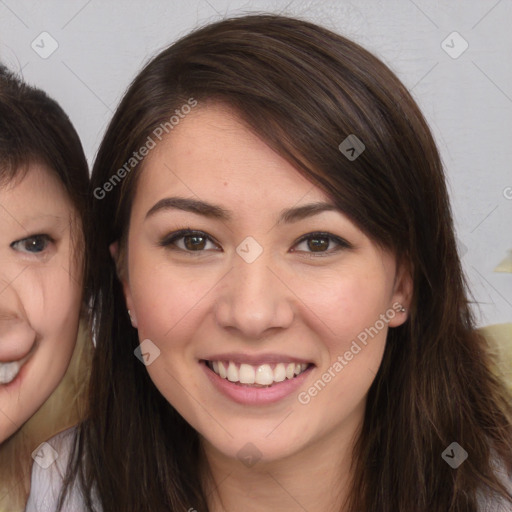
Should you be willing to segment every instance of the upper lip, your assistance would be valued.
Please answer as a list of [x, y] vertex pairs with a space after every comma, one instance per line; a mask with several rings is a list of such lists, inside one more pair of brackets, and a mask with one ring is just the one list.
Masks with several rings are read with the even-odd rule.
[[201, 360], [212, 361], [230, 361], [241, 364], [244, 363], [256, 366], [264, 364], [291, 363], [289, 362], [298, 363], [311, 364], [311, 360], [280, 354], [273, 353], [263, 354], [249, 354], [237, 353], [231, 352], [233, 353], [224, 353], [206, 356]]
[[29, 357], [34, 351], [37, 345], [37, 341], [35, 341], [32, 345], [29, 351], [23, 355], [19, 357], [14, 358], [16, 359], [11, 358], [8, 360], [4, 360], [0, 358], [0, 364], [5, 364], [23, 361], [29, 358]]

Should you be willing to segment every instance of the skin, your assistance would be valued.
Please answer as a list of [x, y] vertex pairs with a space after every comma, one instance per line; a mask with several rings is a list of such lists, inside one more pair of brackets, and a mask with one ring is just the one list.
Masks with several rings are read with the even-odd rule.
[[63, 186], [48, 168], [40, 164], [31, 164], [22, 180], [18, 178], [0, 188], [0, 361], [6, 362], [20, 359], [30, 353], [29, 358], [15, 381], [7, 385], [0, 385], [0, 443], [14, 433], [40, 408], [60, 382], [68, 366], [74, 347], [78, 328], [81, 297], [81, 267], [73, 249], [72, 232], [78, 224], [76, 212]]
[[[406, 321], [406, 313], [399, 313], [306, 405], [299, 403], [296, 392], [274, 404], [251, 406], [235, 403], [213, 387], [199, 361], [213, 354], [236, 352], [247, 354], [277, 353], [306, 360], [316, 365], [298, 391], [307, 390], [346, 351], [360, 332], [373, 325], [396, 301], [407, 307], [411, 289], [410, 277], [397, 268], [394, 256], [378, 247], [339, 210], [326, 211], [289, 223], [276, 222], [282, 210], [316, 202], [330, 202], [329, 198], [253, 134], [226, 106], [211, 104], [189, 114], [147, 158], [134, 199], [121, 278], [134, 327], [138, 328], [139, 340], [149, 339], [160, 349], [160, 355], [146, 368], [158, 389], [200, 435], [214, 482], [204, 479], [211, 491], [209, 508], [214, 511], [261, 510], [334, 510], [344, 497], [349, 477], [349, 453], [362, 423], [367, 393], [381, 362], [388, 327], [396, 327]], [[148, 211], [161, 199], [173, 196], [197, 199], [220, 206], [231, 213], [231, 220], [221, 220], [178, 209], [165, 209], [148, 216]], [[214, 238], [199, 251], [185, 251], [184, 238], [164, 247], [160, 243], [182, 227], [201, 231]], [[349, 249], [330, 241], [325, 253], [313, 252], [307, 241], [297, 242], [307, 233], [323, 231], [348, 241]], [[235, 250], [248, 235], [254, 238], [264, 251], [253, 263], [246, 263]], [[250, 468], [243, 465], [236, 454], [249, 442], [260, 451], [262, 459]], [[117, 242], [110, 247], [114, 259], [120, 255]]]

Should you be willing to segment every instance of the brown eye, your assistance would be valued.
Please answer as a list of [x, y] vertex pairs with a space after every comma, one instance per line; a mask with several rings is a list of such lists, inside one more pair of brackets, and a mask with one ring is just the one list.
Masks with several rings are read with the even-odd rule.
[[343, 239], [329, 233], [324, 233], [319, 232], [315, 233], [311, 233], [303, 236], [295, 245], [292, 250], [292, 252], [300, 252], [309, 255], [315, 254], [319, 255], [329, 255], [343, 249], [348, 249], [352, 248], [352, 245]]
[[309, 238], [307, 241], [308, 248], [313, 252], [323, 252], [327, 250], [328, 249], [330, 240], [326, 237], [312, 237], [314, 238]]
[[204, 250], [207, 242], [207, 238], [203, 236], [199, 235], [191, 235], [183, 237], [185, 247], [189, 250], [193, 251], [198, 250]]
[[172, 233], [159, 242], [159, 245], [168, 249], [182, 251], [188, 253], [199, 253], [211, 250], [220, 250], [219, 246], [216, 244], [210, 236], [203, 232], [187, 229]]

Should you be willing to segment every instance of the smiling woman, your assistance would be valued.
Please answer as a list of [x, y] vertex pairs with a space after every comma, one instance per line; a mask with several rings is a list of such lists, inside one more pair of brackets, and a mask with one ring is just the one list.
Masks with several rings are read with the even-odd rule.
[[277, 16], [251, 16], [221, 21], [193, 32], [163, 51], [140, 72], [126, 93], [106, 133], [95, 162], [91, 190], [101, 186], [175, 109], [192, 96], [199, 103], [104, 200], [91, 197], [89, 287], [97, 343], [90, 396], [90, 416], [76, 431], [53, 441], [70, 460], [66, 477], [34, 468], [32, 494], [27, 510], [254, 511], [475, 512], [489, 506], [496, 511], [512, 503], [503, 475], [512, 473], [510, 396], [491, 372], [485, 340], [475, 332], [457, 252], [442, 166], [430, 132], [412, 97], [386, 66], [355, 43], [310, 23]]
[[[81, 369], [87, 361], [84, 334], [75, 348], [81, 310], [84, 239], [82, 224], [88, 180], [87, 166], [80, 142], [69, 120], [57, 104], [43, 93], [22, 83], [4, 68], [0, 67], [0, 511], [23, 511], [28, 493], [31, 455], [43, 441], [79, 420], [80, 398], [85, 375]], [[74, 352], [73, 365], [62, 381]]]

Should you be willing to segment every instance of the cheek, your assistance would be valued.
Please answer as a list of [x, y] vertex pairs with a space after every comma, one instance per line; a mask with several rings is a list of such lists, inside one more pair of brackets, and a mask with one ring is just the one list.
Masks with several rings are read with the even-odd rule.
[[37, 268], [26, 276], [27, 281], [20, 293], [20, 297], [27, 315], [28, 322], [37, 334], [39, 341], [39, 346], [37, 350], [38, 369], [45, 372], [45, 380], [51, 380], [54, 384], [63, 376], [75, 345], [80, 313], [81, 297], [81, 285], [64, 269], [56, 265], [42, 272]]
[[[31, 359], [27, 364], [26, 372], [18, 388], [3, 398], [3, 408], [10, 419], [19, 426], [26, 422], [48, 398], [60, 382], [65, 373], [75, 346], [79, 320], [81, 293], [81, 286], [64, 270], [56, 266], [48, 269], [28, 269], [17, 284], [18, 297], [26, 315], [26, 320], [37, 335], [38, 345]], [[0, 425], [0, 436], [3, 426]]]
[[81, 278], [80, 271], [75, 268], [69, 269], [69, 262], [67, 258], [54, 258], [51, 266], [47, 268], [33, 268], [27, 273], [22, 292], [22, 300], [25, 308], [30, 317], [29, 319], [35, 329], [43, 335], [53, 339], [59, 338], [64, 342], [70, 337], [65, 335], [76, 326], [80, 311], [81, 291]]
[[306, 386], [299, 391], [298, 399], [300, 410], [308, 415], [308, 425], [304, 428], [313, 435], [318, 432], [326, 432], [343, 422], [351, 421], [363, 412], [365, 397], [380, 367], [386, 344], [387, 324], [381, 320], [381, 316], [389, 312], [389, 283], [380, 275], [358, 274], [354, 272], [342, 279], [332, 279], [321, 287], [304, 287], [301, 292], [304, 304], [309, 307], [303, 307], [301, 317], [308, 320], [310, 332], [314, 333], [321, 355], [315, 379], [310, 380]]
[[334, 357], [348, 349], [352, 340], [357, 338], [360, 333], [373, 326], [389, 307], [389, 298], [391, 294], [391, 287], [385, 275], [375, 272], [371, 273], [354, 268], [349, 268], [336, 273], [332, 273], [310, 280], [306, 277], [294, 280], [295, 286], [294, 290], [302, 305], [301, 317], [308, 322], [311, 330], [315, 331]]
[[130, 279], [130, 292], [136, 314], [139, 336], [141, 340], [148, 338], [158, 343], [167, 343], [172, 334], [173, 345], [181, 340], [185, 341], [189, 334], [192, 335], [197, 326], [197, 318], [208, 300], [207, 294], [213, 289], [218, 278], [214, 278], [215, 272], [207, 273], [196, 273], [164, 264], [152, 265], [142, 254], [138, 255], [134, 250], [133, 256], [130, 261], [129, 273]]

